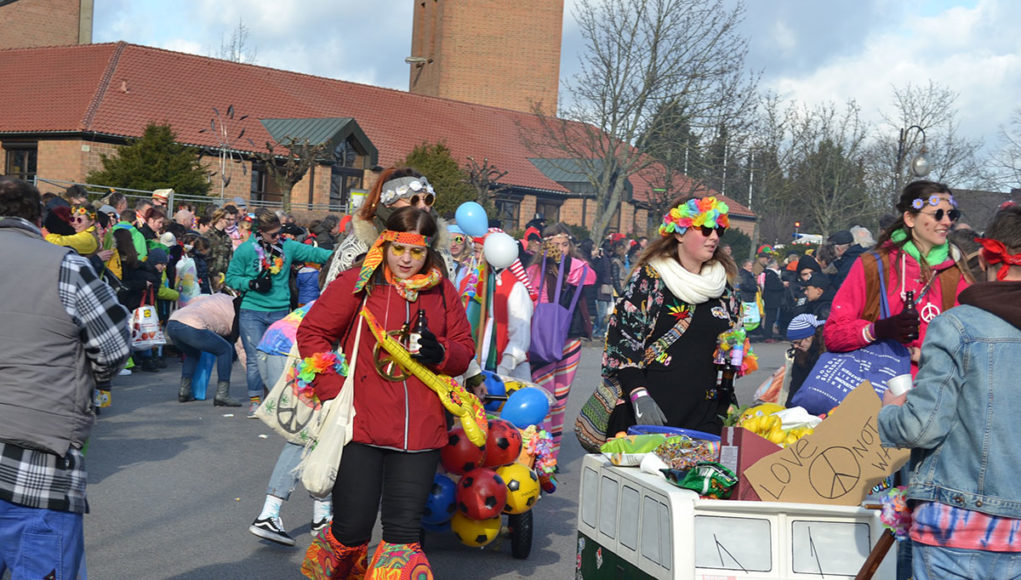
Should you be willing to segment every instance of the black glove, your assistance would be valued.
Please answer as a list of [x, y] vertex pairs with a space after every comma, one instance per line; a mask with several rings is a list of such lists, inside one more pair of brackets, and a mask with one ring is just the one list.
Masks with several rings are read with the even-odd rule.
[[892, 339], [902, 343], [908, 343], [918, 338], [919, 332], [919, 327], [920, 321], [917, 312], [903, 311], [897, 315], [875, 321], [873, 326], [874, 330], [874, 335], [877, 341], [881, 340]]
[[644, 387], [638, 387], [631, 392], [630, 396], [637, 424], [642, 425], [648, 425], [661, 426], [666, 424], [666, 418], [661, 409]]
[[266, 275], [261, 274], [256, 278], [249, 281], [249, 288], [254, 291], [261, 293], [268, 293], [272, 288], [272, 279]]
[[445, 352], [443, 345], [439, 342], [434, 334], [428, 328], [424, 328], [421, 333], [419, 341], [419, 352], [413, 356], [423, 363], [429, 365], [434, 365], [438, 364], [443, 360]]

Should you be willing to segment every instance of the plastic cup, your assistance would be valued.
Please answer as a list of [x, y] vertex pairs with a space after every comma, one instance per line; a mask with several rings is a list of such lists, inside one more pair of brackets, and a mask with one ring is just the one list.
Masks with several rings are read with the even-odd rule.
[[887, 389], [896, 396], [902, 395], [908, 391], [913, 387], [912, 376], [909, 374], [903, 374], [894, 377], [887, 381]]

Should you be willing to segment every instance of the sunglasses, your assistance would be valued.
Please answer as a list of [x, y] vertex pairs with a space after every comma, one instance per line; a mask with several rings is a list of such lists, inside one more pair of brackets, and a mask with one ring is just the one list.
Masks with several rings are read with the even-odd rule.
[[451, 236], [451, 241], [454, 243], [464, 243], [464, 242], [466, 238], [462, 235], [456, 234]]
[[945, 215], [947, 215], [951, 222], [956, 222], [961, 216], [961, 211], [957, 209], [945, 210], [941, 208], [932, 213], [919, 211], [918, 213], [932, 216], [937, 221], [942, 221]]
[[394, 256], [399, 257], [403, 256], [406, 252], [410, 252], [411, 257], [414, 259], [421, 259], [425, 257], [427, 253], [427, 248], [423, 247], [412, 247], [396, 244], [391, 244], [390, 249]]
[[421, 200], [427, 207], [431, 207], [435, 201], [435, 195], [430, 193], [422, 195], [418, 194], [412, 195], [409, 201], [412, 206], [417, 206]]
[[72, 223], [84, 223], [87, 219], [86, 217], [82, 216], [76, 216], [71, 219]]
[[718, 237], [722, 238], [727, 228], [722, 226], [720, 226], [713, 228], [706, 226], [700, 226], [699, 228], [703, 236], [707, 238], [710, 237], [714, 230], [718, 236]]
[[277, 231], [267, 232], [263, 232], [262, 235], [264, 237], [272, 237], [274, 238], [279, 237], [280, 233], [281, 235], [281, 230], [275, 230]]

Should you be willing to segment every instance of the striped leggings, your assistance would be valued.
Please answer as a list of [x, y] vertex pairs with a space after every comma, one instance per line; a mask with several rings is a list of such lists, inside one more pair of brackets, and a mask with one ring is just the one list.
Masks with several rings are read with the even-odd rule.
[[555, 400], [548, 417], [543, 424], [543, 428], [551, 434], [553, 443], [552, 450], [555, 457], [558, 453], [561, 439], [568, 396], [581, 356], [581, 340], [577, 338], [571, 338], [565, 343], [562, 360], [533, 369], [532, 374], [533, 381], [553, 395]]

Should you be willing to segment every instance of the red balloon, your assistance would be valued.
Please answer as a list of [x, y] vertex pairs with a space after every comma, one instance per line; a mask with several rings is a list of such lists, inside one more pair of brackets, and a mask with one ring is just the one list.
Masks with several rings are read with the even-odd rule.
[[516, 462], [521, 453], [523, 441], [520, 431], [509, 421], [497, 419], [489, 421], [489, 426], [486, 445], [485, 467], [498, 467]]
[[481, 520], [499, 516], [506, 505], [507, 489], [502, 479], [494, 470], [486, 468], [478, 468], [464, 474], [457, 486], [456, 500], [458, 510], [470, 519]]
[[456, 427], [448, 431], [448, 442], [441, 450], [441, 463], [448, 472], [456, 474], [463, 474], [483, 465], [485, 453], [485, 447], [478, 447], [470, 441], [462, 428]]

